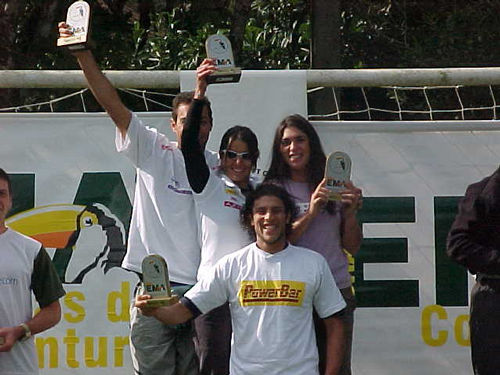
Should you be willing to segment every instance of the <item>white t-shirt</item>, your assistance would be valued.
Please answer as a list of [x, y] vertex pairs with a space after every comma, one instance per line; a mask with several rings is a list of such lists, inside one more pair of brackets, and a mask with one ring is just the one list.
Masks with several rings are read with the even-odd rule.
[[325, 259], [319, 254], [307, 249], [290, 245], [282, 251], [272, 255], [261, 250], [254, 243], [221, 259], [208, 275], [199, 281], [185, 296], [204, 314], [229, 300], [232, 322], [233, 334], [230, 365], [231, 375], [311, 375], [318, 374], [318, 357], [312, 318], [313, 305], [320, 317], [325, 318], [343, 309], [346, 305], [336, 285]]
[[[200, 251], [192, 190], [187, 179], [183, 156], [176, 143], [169, 141], [167, 137], [153, 128], [146, 127], [133, 113], [125, 140], [117, 128], [115, 141], [117, 150], [128, 156], [137, 169], [136, 188], [130, 227], [127, 253], [122, 263], [122, 267], [140, 273], [143, 257], [154, 253], [163, 256], [167, 262], [171, 281], [186, 284], [194, 284], [200, 259]], [[217, 153], [205, 151], [205, 157], [210, 169], [218, 165]]]
[[[246, 199], [237, 185], [236, 185], [226, 176], [218, 171], [211, 171], [207, 184], [201, 193], [194, 195], [197, 213], [200, 223], [201, 259], [197, 277], [199, 281], [216, 263], [220, 259], [224, 256], [242, 248], [252, 242], [250, 237], [246, 230], [241, 227], [239, 217], [240, 210], [244, 204]], [[255, 184], [252, 178], [250, 185]]]
[[[13, 327], [30, 320], [32, 316], [32, 276], [35, 271], [34, 262], [42, 248], [40, 243], [11, 229], [9, 229], [0, 235], [0, 327]], [[25, 341], [18, 341], [9, 352], [0, 353], [0, 375], [17, 375], [38, 374], [38, 362], [33, 337]], [[60, 291], [57, 295], [62, 295], [64, 291]], [[43, 274], [44, 270], [37, 270]], [[60, 287], [59, 280], [56, 284]]]

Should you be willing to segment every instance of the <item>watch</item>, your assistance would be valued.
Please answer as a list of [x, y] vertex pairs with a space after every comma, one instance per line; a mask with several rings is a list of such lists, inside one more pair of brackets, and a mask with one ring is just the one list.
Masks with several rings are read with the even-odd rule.
[[24, 333], [19, 339], [19, 341], [25, 341], [29, 339], [32, 335], [31, 331], [29, 327], [26, 323], [21, 323], [19, 326], [23, 328], [24, 332]]

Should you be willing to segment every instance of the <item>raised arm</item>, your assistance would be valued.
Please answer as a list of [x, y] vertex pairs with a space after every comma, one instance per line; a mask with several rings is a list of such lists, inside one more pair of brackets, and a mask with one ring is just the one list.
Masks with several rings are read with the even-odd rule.
[[206, 58], [201, 65], [197, 68], [197, 81], [193, 103], [191, 105], [183, 128], [181, 142], [181, 150], [184, 157], [187, 176], [191, 187], [195, 193], [199, 193], [203, 191], [208, 181], [210, 171], [205, 159], [204, 150], [199, 141], [199, 135], [204, 105], [201, 99], [204, 98], [207, 86], [206, 77], [214, 71], [215, 67], [212, 60]]
[[[111, 83], [100, 70], [90, 49], [82, 51], [76, 51], [72, 53], [77, 59], [87, 81], [89, 87], [94, 96], [99, 103], [106, 111], [120, 131], [123, 137], [125, 137], [131, 118], [131, 113], [123, 103], [120, 98], [116, 90]], [[65, 21], [58, 24], [60, 37], [67, 37], [72, 34]]]

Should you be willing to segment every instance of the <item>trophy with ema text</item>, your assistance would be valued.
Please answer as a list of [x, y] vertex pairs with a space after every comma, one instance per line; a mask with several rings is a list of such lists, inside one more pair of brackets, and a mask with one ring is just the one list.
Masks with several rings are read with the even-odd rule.
[[341, 197], [340, 192], [345, 189], [345, 183], [350, 180], [351, 172], [351, 159], [348, 154], [338, 151], [328, 155], [325, 168], [326, 187], [330, 190], [329, 200], [340, 201]]
[[224, 83], [239, 82], [241, 75], [241, 69], [236, 67], [235, 66], [234, 58], [230, 41], [224, 35], [216, 34], [208, 37], [205, 44], [206, 47], [207, 57], [214, 60], [217, 70], [207, 77], [207, 83], [211, 84], [218, 83]]
[[66, 46], [71, 51], [75, 51], [84, 50], [88, 48], [90, 33], [90, 7], [88, 3], [84, 1], [76, 1], [68, 7], [66, 23], [70, 28], [72, 35], [67, 37], [60, 37], [57, 41], [57, 47]]
[[145, 293], [151, 295], [151, 299], [147, 301], [148, 306], [153, 307], [167, 306], [178, 302], [179, 300], [178, 295], [172, 295], [167, 266], [165, 259], [159, 255], [149, 255], [144, 258], [142, 262], [142, 271], [144, 290]]

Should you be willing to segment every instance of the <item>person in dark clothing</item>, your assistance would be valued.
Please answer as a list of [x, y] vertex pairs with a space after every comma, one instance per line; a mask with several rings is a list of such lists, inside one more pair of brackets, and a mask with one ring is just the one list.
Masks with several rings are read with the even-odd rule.
[[470, 327], [472, 364], [475, 375], [489, 375], [498, 374], [500, 367], [500, 316], [498, 312], [500, 308], [500, 167], [490, 176], [468, 186], [464, 197], [459, 204], [459, 211], [448, 235], [447, 248], [447, 253], [450, 258], [468, 269], [471, 273], [476, 275], [476, 282], [471, 291], [470, 310]]

